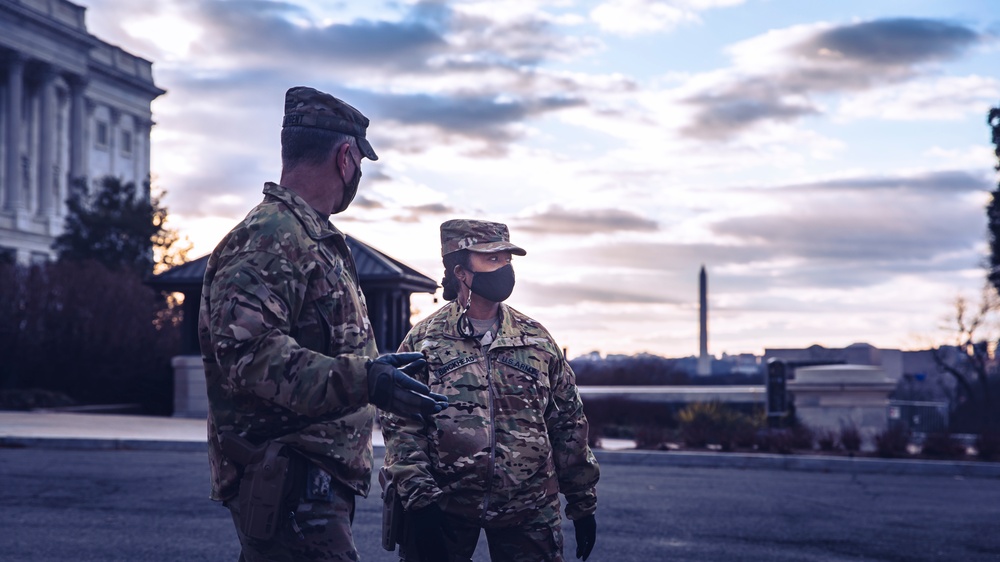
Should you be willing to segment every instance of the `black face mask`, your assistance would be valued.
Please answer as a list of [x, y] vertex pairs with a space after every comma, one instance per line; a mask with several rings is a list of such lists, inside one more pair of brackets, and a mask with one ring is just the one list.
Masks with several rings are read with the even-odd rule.
[[333, 211], [333, 215], [345, 211], [356, 196], [362, 175], [360, 161], [359, 161], [356, 167], [355, 173], [351, 180], [344, 185], [343, 199], [339, 207]]
[[474, 293], [492, 302], [501, 302], [507, 299], [511, 294], [515, 284], [515, 275], [512, 265], [509, 264], [494, 271], [488, 272], [479, 272], [471, 271], [474, 275], [470, 290]]

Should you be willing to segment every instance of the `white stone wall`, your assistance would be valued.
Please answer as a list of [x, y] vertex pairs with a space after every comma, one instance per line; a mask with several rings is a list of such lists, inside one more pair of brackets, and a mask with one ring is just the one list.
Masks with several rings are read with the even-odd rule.
[[110, 174], [141, 186], [149, 179], [149, 133], [153, 122], [149, 103], [164, 92], [153, 83], [151, 63], [104, 42], [87, 32], [84, 16], [85, 8], [64, 0], [0, 0], [0, 244], [1, 260], [13, 253], [22, 264], [52, 258], [51, 243], [62, 230], [66, 212], [65, 201], [71, 180], [78, 178], [94, 180]]

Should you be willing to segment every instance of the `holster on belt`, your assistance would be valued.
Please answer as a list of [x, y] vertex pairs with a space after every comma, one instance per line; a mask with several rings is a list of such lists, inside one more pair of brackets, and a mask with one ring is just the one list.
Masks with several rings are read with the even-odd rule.
[[243, 467], [243, 475], [239, 485], [238, 504], [240, 532], [249, 537], [264, 540], [272, 538], [289, 513], [287, 502], [293, 499], [295, 482], [294, 465], [285, 444], [276, 442], [266, 442], [260, 445], [254, 445], [249, 441], [233, 432], [222, 432], [220, 436], [220, 445], [224, 455]]
[[383, 506], [382, 525], [382, 547], [388, 551], [394, 551], [396, 547], [403, 540], [403, 517], [404, 513], [402, 501], [391, 476], [383, 466], [379, 472], [379, 480], [382, 491]]

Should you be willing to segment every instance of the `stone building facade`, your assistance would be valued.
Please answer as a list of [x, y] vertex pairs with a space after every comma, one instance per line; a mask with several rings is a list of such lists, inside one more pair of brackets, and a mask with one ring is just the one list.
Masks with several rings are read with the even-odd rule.
[[64, 0], [0, 0], [0, 261], [37, 262], [53, 258], [52, 241], [62, 232], [66, 210], [65, 202], [71, 182], [77, 179], [93, 180], [111, 175], [141, 187], [150, 175], [150, 132], [153, 124], [150, 103], [165, 92], [154, 84], [151, 62], [134, 56], [89, 34], [85, 22], [85, 8]]

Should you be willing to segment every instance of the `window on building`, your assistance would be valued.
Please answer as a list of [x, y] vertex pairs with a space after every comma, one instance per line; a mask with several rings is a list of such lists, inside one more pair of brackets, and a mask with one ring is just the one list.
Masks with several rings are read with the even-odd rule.
[[103, 121], [97, 121], [95, 129], [95, 143], [97, 147], [104, 148], [108, 147], [109, 135], [109, 130], [108, 123]]
[[133, 136], [131, 131], [122, 130], [121, 135], [121, 151], [123, 155], [127, 157], [131, 156], [133, 148]]

